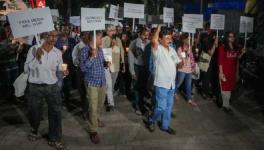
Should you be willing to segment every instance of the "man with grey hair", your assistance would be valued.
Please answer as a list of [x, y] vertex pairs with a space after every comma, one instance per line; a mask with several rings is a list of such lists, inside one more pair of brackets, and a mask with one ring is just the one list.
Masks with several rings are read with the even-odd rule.
[[137, 115], [141, 115], [146, 113], [147, 111], [145, 107], [144, 106], [144, 95], [146, 91], [146, 80], [147, 82], [146, 75], [146, 70], [145, 64], [143, 59], [143, 55], [146, 45], [148, 45], [150, 41], [149, 42], [149, 37], [150, 31], [145, 28], [142, 28], [140, 32], [140, 36], [138, 38], [131, 42], [128, 53], [129, 69], [130, 72], [132, 77], [133, 91], [134, 92], [133, 97], [134, 95], [133, 102], [133, 107], [135, 108], [135, 112]]
[[35, 141], [39, 138], [38, 131], [40, 123], [41, 118], [41, 114], [42, 100], [45, 99], [48, 105], [49, 135], [49, 140], [48, 144], [54, 147], [59, 150], [65, 149], [61, 141], [62, 135], [61, 112], [62, 102], [60, 93], [60, 89], [57, 83], [58, 81], [58, 72], [63, 72], [64, 75], [68, 75], [68, 69], [63, 69], [62, 60], [62, 55], [61, 51], [54, 47], [55, 42], [56, 44], [58, 34], [57, 31], [50, 31], [46, 36], [42, 45], [38, 49], [38, 46], [33, 46], [28, 52], [26, 61], [24, 67], [24, 71], [29, 75], [28, 80], [28, 89], [26, 95], [28, 102], [29, 121], [32, 129], [28, 137], [30, 141]]

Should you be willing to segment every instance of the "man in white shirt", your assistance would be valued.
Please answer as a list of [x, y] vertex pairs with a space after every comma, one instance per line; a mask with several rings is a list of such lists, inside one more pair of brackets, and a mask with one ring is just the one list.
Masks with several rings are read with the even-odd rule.
[[144, 114], [148, 111], [144, 108], [144, 95], [146, 91], [147, 80], [146, 76], [147, 68], [144, 66], [147, 64], [144, 64], [143, 55], [145, 47], [149, 44], [149, 40], [148, 40], [150, 32], [150, 31], [144, 28], [141, 32], [140, 30], [140, 35], [138, 38], [131, 42], [128, 53], [129, 69], [130, 72], [132, 77], [133, 93], [134, 98], [133, 99], [133, 106], [135, 109], [136, 114], [140, 115]]
[[28, 89], [26, 94], [28, 102], [29, 121], [32, 129], [28, 137], [30, 141], [35, 141], [39, 138], [38, 131], [39, 127], [41, 118], [41, 114], [42, 100], [45, 99], [48, 105], [49, 134], [49, 145], [59, 149], [65, 148], [61, 142], [62, 135], [61, 114], [61, 101], [60, 89], [57, 84], [58, 80], [58, 73], [63, 72], [66, 76], [68, 73], [67, 69], [63, 70], [62, 65], [62, 55], [61, 51], [54, 47], [55, 42], [56, 44], [58, 34], [57, 31], [51, 31], [46, 36], [43, 43], [40, 48], [34, 46], [29, 50], [25, 64], [24, 68], [25, 72], [29, 75], [28, 82]]
[[153, 37], [151, 42], [152, 52], [154, 58], [155, 68], [155, 77], [154, 81], [155, 91], [155, 98], [156, 104], [153, 112], [151, 116], [146, 120], [144, 120], [149, 130], [152, 132], [155, 130], [155, 124], [158, 118], [162, 117], [161, 130], [170, 134], [175, 134], [176, 132], [169, 126], [171, 118], [171, 113], [173, 105], [173, 98], [175, 89], [176, 67], [181, 61], [178, 56], [176, 52], [173, 48], [169, 46], [171, 41], [171, 34], [168, 29], [158, 26], [158, 27]]

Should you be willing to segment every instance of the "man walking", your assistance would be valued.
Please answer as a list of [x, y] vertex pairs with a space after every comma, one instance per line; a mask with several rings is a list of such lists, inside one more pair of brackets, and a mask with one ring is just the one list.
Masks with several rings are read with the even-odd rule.
[[105, 61], [103, 53], [101, 46], [102, 46], [102, 33], [100, 32], [97, 33], [95, 39], [96, 37], [96, 45], [94, 45], [94, 39], [92, 31], [89, 35], [89, 44], [84, 47], [81, 51], [80, 56], [80, 66], [81, 70], [84, 74], [84, 78], [86, 89], [86, 97], [88, 101], [89, 105], [88, 112], [88, 128], [90, 136], [91, 141], [95, 144], [97, 144], [101, 141], [97, 133], [98, 127], [104, 127], [103, 123], [99, 120], [99, 116], [103, 106], [105, 98], [105, 87], [106, 83], [104, 65], [105, 65]]
[[28, 137], [30, 141], [35, 141], [39, 138], [38, 131], [42, 114], [41, 110], [42, 104], [42, 100], [45, 99], [48, 105], [49, 134], [49, 145], [54, 147], [59, 150], [65, 149], [61, 141], [62, 136], [61, 113], [61, 102], [60, 89], [57, 84], [58, 80], [57, 73], [63, 71], [64, 75], [68, 74], [68, 70], [62, 70], [62, 55], [61, 51], [54, 47], [58, 35], [57, 31], [52, 31], [47, 34], [43, 43], [40, 48], [34, 46], [29, 50], [25, 64], [24, 68], [25, 72], [29, 75], [28, 82], [28, 90], [26, 94], [28, 102], [29, 121], [32, 129]]

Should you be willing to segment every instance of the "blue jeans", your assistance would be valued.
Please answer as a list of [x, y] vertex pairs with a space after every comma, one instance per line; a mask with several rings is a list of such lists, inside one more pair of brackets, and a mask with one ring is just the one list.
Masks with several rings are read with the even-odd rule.
[[185, 93], [188, 101], [191, 100], [192, 100], [192, 75], [191, 73], [177, 72], [176, 81], [175, 94], [177, 94], [178, 90], [184, 81], [184, 83]]
[[149, 120], [150, 123], [155, 124], [158, 119], [162, 116], [162, 124], [161, 128], [167, 130], [169, 126], [171, 118], [171, 115], [173, 104], [174, 89], [168, 89], [160, 87], [155, 87], [155, 102], [156, 100], [155, 107], [153, 113], [150, 117]]

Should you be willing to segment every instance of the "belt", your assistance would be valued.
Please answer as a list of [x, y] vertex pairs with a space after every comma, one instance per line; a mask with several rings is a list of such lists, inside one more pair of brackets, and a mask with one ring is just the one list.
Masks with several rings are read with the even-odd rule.
[[29, 83], [30, 85], [37, 86], [43, 86], [41, 87], [47, 86], [51, 86], [55, 84], [47, 84], [43, 83], [39, 84], [33, 83]]

